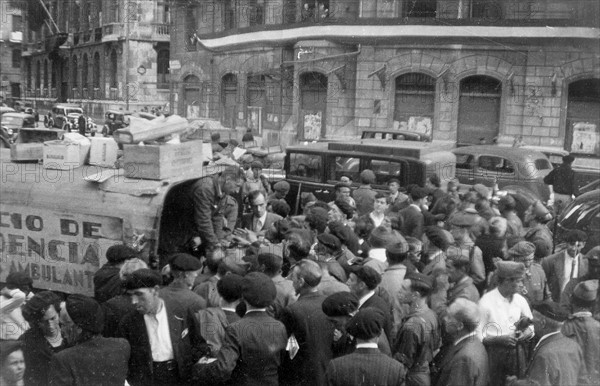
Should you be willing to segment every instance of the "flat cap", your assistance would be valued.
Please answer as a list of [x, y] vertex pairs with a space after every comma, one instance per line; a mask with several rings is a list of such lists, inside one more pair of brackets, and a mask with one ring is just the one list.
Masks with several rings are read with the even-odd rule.
[[147, 268], [143, 268], [135, 271], [129, 275], [123, 284], [123, 287], [127, 290], [133, 290], [143, 288], [151, 288], [162, 285], [162, 278], [159, 272]]
[[373, 183], [376, 181], [376, 177], [373, 171], [369, 169], [364, 169], [360, 174], [360, 178], [362, 182], [369, 183]]
[[473, 184], [472, 190], [476, 192], [477, 194], [483, 198], [489, 198], [490, 196], [490, 189], [484, 185], [482, 184], [475, 184], [474, 186]]
[[243, 276], [234, 273], [230, 273], [225, 275], [218, 281], [216, 286], [219, 294], [227, 301], [231, 302], [241, 298], [243, 288], [244, 280]]
[[508, 255], [514, 259], [524, 258], [529, 256], [533, 256], [535, 254], [536, 248], [534, 244], [530, 242], [526, 241], [519, 241], [508, 250]]
[[375, 289], [381, 282], [382, 279], [380, 274], [373, 268], [369, 266], [351, 266], [351, 272], [355, 274], [359, 279], [365, 283], [367, 287], [371, 290]]
[[271, 279], [263, 273], [257, 272], [251, 272], [244, 277], [242, 289], [242, 297], [247, 303], [254, 307], [262, 308], [271, 305], [275, 299], [277, 293], [275, 285]]
[[523, 263], [508, 261], [500, 261], [496, 263], [497, 269], [498, 277], [503, 278], [522, 278], [525, 273], [525, 267]]
[[394, 231], [389, 228], [382, 226], [374, 228], [369, 238], [369, 242], [373, 248], [385, 248], [389, 245], [396, 242], [398, 239], [398, 235]]
[[567, 319], [569, 315], [564, 310], [558, 303], [551, 301], [545, 301], [532, 306], [535, 310], [544, 316], [558, 322], [562, 322]]
[[573, 297], [586, 302], [594, 302], [597, 298], [597, 294], [599, 286], [599, 280], [589, 280], [578, 283], [574, 289], [573, 293]]
[[29, 276], [27, 272], [23, 271], [16, 271], [9, 273], [6, 279], [6, 284], [12, 286], [16, 287], [20, 287], [28, 285], [30, 286], [33, 284], [33, 280]]
[[531, 211], [534, 216], [538, 219], [542, 221], [546, 221], [546, 222], [552, 219], [552, 215], [547, 208], [543, 205], [541, 201], [537, 200], [531, 205]]
[[382, 311], [376, 308], [368, 307], [359, 310], [357, 314], [353, 318], [349, 320], [346, 326], [346, 331], [351, 335], [358, 339], [365, 340], [369, 340], [380, 336], [384, 323], [385, 317]]
[[125, 245], [120, 244], [118, 245], [113, 245], [108, 248], [106, 252], [106, 257], [109, 263], [119, 263], [129, 259], [134, 258], [138, 256], [138, 254], [136, 250], [130, 247]]
[[443, 229], [437, 226], [429, 226], [424, 229], [425, 234], [430, 243], [438, 248], [443, 251], [448, 249], [451, 243], [449, 239]]
[[386, 252], [395, 255], [401, 255], [407, 253], [409, 250], [409, 246], [405, 239], [402, 236], [401, 239], [398, 241], [391, 244], [386, 247]]
[[66, 301], [66, 311], [74, 323], [84, 330], [97, 334], [101, 333], [103, 331], [104, 323], [104, 313], [102, 308], [97, 301], [89, 297], [79, 294], [73, 294], [68, 297]]
[[184, 253], [180, 253], [173, 255], [171, 259], [169, 264], [172, 269], [178, 271], [185, 271], [183, 272], [192, 271], [196, 271], [201, 270], [202, 266], [199, 260], [195, 257], [191, 255]]
[[409, 279], [411, 282], [411, 284], [417, 284], [429, 290], [430, 292], [433, 288], [433, 281], [432, 277], [429, 276], [418, 272], [413, 272], [406, 276], [406, 279]]
[[326, 315], [330, 317], [343, 316], [349, 316], [350, 314], [358, 309], [359, 300], [357, 296], [350, 292], [339, 292], [332, 294], [325, 298], [322, 304], [322, 310]]
[[263, 163], [257, 160], [255, 160], [251, 162], [251, 169], [256, 169], [254, 168], [262, 169], [264, 168]]
[[317, 241], [326, 247], [332, 249], [336, 251], [340, 249], [341, 247], [341, 243], [339, 239], [335, 236], [331, 234], [327, 233], [322, 233], [317, 236]]
[[273, 189], [274, 191], [283, 192], [289, 192], [290, 188], [290, 186], [288, 182], [286, 181], [279, 181], [273, 185]]
[[460, 211], [462, 212], [457, 212], [452, 215], [449, 220], [450, 224], [454, 226], [461, 227], [471, 227], [475, 225], [477, 216], [474, 214]]
[[600, 265], [600, 246], [596, 246], [590, 250], [586, 253], [585, 258], [588, 260], [588, 264], [592, 266], [596, 266]]

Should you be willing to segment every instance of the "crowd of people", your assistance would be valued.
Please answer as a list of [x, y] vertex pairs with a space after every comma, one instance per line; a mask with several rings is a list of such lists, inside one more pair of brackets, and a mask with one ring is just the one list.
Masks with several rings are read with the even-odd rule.
[[[260, 178], [260, 163], [252, 163], [247, 174], [235, 168], [198, 180], [189, 190], [193, 224], [181, 240], [191, 240], [191, 250], [165, 256], [161, 272], [149, 268], [132, 247], [113, 245], [106, 253], [108, 263], [95, 273], [93, 298], [77, 294], [65, 296], [49, 291], [33, 292], [31, 279], [23, 272], [11, 272], [1, 293], [1, 385], [181, 385], [197, 383], [243, 385], [600, 385], [600, 301], [597, 293], [600, 276], [600, 246], [586, 246], [587, 235], [578, 229], [567, 233], [565, 249], [554, 250], [552, 234], [547, 226], [553, 215], [539, 200], [522, 209], [510, 194], [497, 199], [490, 188], [479, 184], [461, 193], [453, 182], [444, 190], [437, 175], [428, 176], [426, 187], [414, 185], [402, 189], [398, 180], [389, 180], [387, 194], [373, 190], [374, 172], [363, 170], [357, 189], [345, 178], [337, 184], [331, 202], [318, 201], [311, 193], [301, 197], [301, 215], [293, 216], [286, 198], [291, 187], [284, 180], [271, 187]], [[232, 195], [241, 193], [245, 204], [238, 208]]]

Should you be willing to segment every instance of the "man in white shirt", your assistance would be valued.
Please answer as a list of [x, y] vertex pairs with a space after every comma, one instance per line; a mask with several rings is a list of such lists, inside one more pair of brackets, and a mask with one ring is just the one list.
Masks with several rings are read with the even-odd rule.
[[567, 284], [571, 279], [578, 278], [586, 275], [588, 271], [588, 260], [584, 259], [580, 252], [585, 246], [587, 240], [587, 236], [583, 231], [577, 230], [572, 230], [566, 234], [565, 241], [568, 247], [564, 250], [544, 258], [541, 263], [543, 269], [544, 269], [550, 290], [553, 299], [560, 299], [560, 296]]
[[525, 266], [521, 263], [506, 261], [497, 262], [498, 287], [486, 293], [481, 299], [479, 303], [482, 313], [482, 318], [478, 328], [478, 333], [486, 347], [489, 359], [490, 386], [504, 385], [505, 376], [516, 375], [518, 368], [525, 368], [525, 360], [524, 355], [519, 355], [519, 350], [523, 348], [518, 345], [529, 340], [534, 336], [533, 326], [519, 329], [517, 325], [526, 318], [532, 319], [533, 316], [526, 299], [520, 295], [523, 284], [523, 276], [525, 272]]
[[34, 295], [31, 291], [32, 279], [28, 276], [26, 272], [12, 272], [7, 277], [6, 282], [7, 286], [0, 291], [0, 340], [18, 340], [21, 335], [29, 328], [29, 324], [24, 319], [21, 312], [21, 306]]

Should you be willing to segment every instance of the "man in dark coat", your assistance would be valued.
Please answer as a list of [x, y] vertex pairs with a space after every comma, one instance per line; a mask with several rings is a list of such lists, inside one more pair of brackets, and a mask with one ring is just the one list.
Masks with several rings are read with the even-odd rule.
[[576, 181], [574, 172], [571, 166], [575, 159], [572, 155], [567, 155], [562, 158], [563, 163], [559, 167], [552, 170], [545, 176], [543, 180], [545, 184], [549, 185], [550, 191], [551, 192], [550, 197], [549, 204], [561, 202], [562, 208], [564, 208], [572, 201], [572, 197], [579, 195], [579, 190]]
[[130, 345], [125, 339], [117, 338], [103, 338], [101, 334], [104, 323], [103, 311], [99, 303], [93, 299], [79, 294], [75, 294], [68, 297], [66, 301], [66, 312], [71, 323], [65, 327], [73, 330], [73, 335], [76, 339], [77, 344], [54, 355], [50, 364], [49, 385], [123, 385], [126, 379], [130, 354]]
[[282, 219], [282, 217], [274, 213], [267, 211], [267, 203], [265, 194], [262, 191], [256, 190], [249, 193], [248, 198], [252, 209], [252, 213], [244, 214], [242, 217], [241, 227], [255, 233], [257, 237], [264, 237], [265, 233], [273, 226], [273, 224]]
[[286, 355], [281, 382], [290, 385], [325, 385], [326, 381], [325, 375], [326, 367], [333, 356], [332, 348], [333, 336], [333, 327], [322, 310], [322, 304], [325, 298], [317, 290], [322, 276], [320, 267], [316, 262], [308, 260], [302, 260], [294, 266], [290, 274], [296, 292], [299, 296], [298, 300], [282, 311], [281, 320], [285, 326], [289, 337], [293, 335], [299, 347], [296, 354], [293, 350]]
[[199, 295], [191, 290], [195, 280], [201, 268], [201, 262], [195, 257], [184, 253], [180, 253], [172, 256], [169, 264], [172, 275], [174, 279], [169, 285], [160, 289], [159, 294], [160, 298], [171, 304], [184, 309], [189, 309], [192, 313], [207, 307], [207, 301]]
[[442, 324], [445, 332], [448, 336], [450, 344], [442, 349], [434, 359], [433, 366], [432, 385], [441, 386], [486, 386], [489, 380], [488, 359], [486, 350], [476, 333], [476, 327], [480, 320], [479, 312], [477, 304], [465, 298], [457, 298], [448, 308], [443, 318]]
[[553, 236], [546, 224], [552, 219], [552, 216], [546, 207], [538, 200], [537, 200], [527, 209], [524, 215], [524, 222], [527, 227], [524, 237], [526, 241], [532, 242], [536, 246], [535, 259], [538, 262], [552, 253], [553, 243]]
[[374, 210], [374, 199], [377, 192], [370, 186], [376, 182], [376, 177], [373, 171], [368, 169], [364, 169], [360, 174], [360, 180], [361, 184], [358, 188], [354, 190], [353, 197], [356, 203], [357, 214], [359, 217], [367, 214]]
[[421, 239], [424, 228], [424, 216], [422, 210], [422, 206], [427, 195], [425, 190], [420, 187], [413, 187], [410, 192], [411, 204], [407, 207], [399, 211], [399, 215], [403, 218], [401, 233], [405, 236], [409, 236]]
[[[589, 280], [600, 280], [600, 246], [596, 246], [586, 253], [585, 258], [588, 262], [588, 271], [587, 275], [581, 276], [579, 278], [571, 279], [565, 287], [561, 295], [560, 302], [561, 306], [569, 313], [572, 312], [571, 308], [572, 294], [576, 286], [581, 282]], [[592, 305], [591, 310], [593, 317], [600, 322], [600, 296], [597, 295], [595, 303]]]
[[137, 253], [134, 249], [124, 245], [113, 245], [107, 249], [106, 253], [107, 263], [102, 266], [99, 270], [95, 272], [93, 279], [94, 287], [94, 297], [99, 303], [103, 303], [121, 293], [121, 281], [119, 275], [120, 268], [121, 268], [126, 260], [137, 257]]
[[263, 273], [254, 272], [245, 276], [243, 280], [242, 296], [247, 305], [247, 311], [243, 318], [227, 327], [224, 342], [217, 356], [216, 361], [211, 362], [205, 358], [200, 359], [199, 364], [194, 365], [194, 373], [196, 378], [209, 384], [224, 382], [237, 385], [278, 385], [278, 370], [287, 342], [287, 335], [284, 325], [267, 314], [266, 309], [275, 300], [276, 294], [275, 286], [271, 279]]
[[80, 135], [85, 136], [87, 123], [85, 116], [82, 114], [78, 117], [78, 121], [77, 123], [78, 127], [78, 131]]
[[542, 260], [541, 265], [544, 270], [548, 281], [548, 285], [553, 299], [559, 300], [562, 292], [570, 280], [587, 275], [588, 267], [588, 262], [580, 252], [584, 247], [587, 240], [587, 236], [583, 231], [577, 230], [573, 230], [568, 232], [565, 238], [567, 245], [567, 249], [546, 257]]
[[406, 372], [402, 365], [379, 351], [377, 342], [381, 334], [384, 321], [384, 314], [376, 308], [362, 308], [347, 324], [346, 329], [349, 334], [355, 337], [357, 341], [356, 350], [352, 353], [332, 360], [327, 367], [327, 384], [333, 386], [360, 385], [404, 385]]
[[127, 381], [133, 386], [160, 385], [177, 385], [189, 382], [191, 367], [197, 358], [193, 358], [192, 352], [193, 330], [193, 315], [187, 308], [165, 301], [159, 297], [159, 290], [162, 279], [159, 273], [149, 269], [141, 269], [132, 273], [123, 284], [136, 307], [136, 311], [129, 313], [121, 322], [120, 328], [121, 336], [129, 341], [131, 348], [131, 354]]

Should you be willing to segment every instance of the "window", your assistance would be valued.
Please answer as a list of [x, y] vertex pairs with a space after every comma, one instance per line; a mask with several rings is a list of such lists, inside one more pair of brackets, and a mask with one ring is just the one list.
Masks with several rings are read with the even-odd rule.
[[197, 27], [197, 22], [195, 14], [195, 9], [188, 7], [186, 11], [185, 20], [184, 19], [185, 25], [186, 47], [186, 51], [196, 51]]
[[548, 160], [544, 159], [536, 159], [535, 161], [535, 165], [536, 169], [541, 170], [552, 169], [552, 165], [551, 164]]
[[434, 114], [436, 82], [434, 78], [426, 74], [420, 73], [409, 73], [397, 77], [395, 81], [395, 92], [394, 121], [398, 122], [400, 130], [413, 132], [430, 137], [432, 133], [433, 118]]
[[457, 140], [458, 144], [465, 145], [482, 143], [493, 143], [498, 136], [500, 123], [500, 111], [502, 91], [502, 85], [500, 81], [492, 77], [481, 75], [475, 75], [463, 79], [460, 83], [460, 91], [458, 121]]
[[289, 175], [314, 181], [321, 181], [321, 174], [322, 157], [314, 154], [291, 153], [290, 158]]
[[19, 32], [23, 31], [22, 24], [22, 16], [20, 15], [12, 15], [12, 31], [15, 32]]
[[406, 17], [431, 18], [434, 18], [436, 15], [436, 0], [409, 0], [404, 2], [403, 11], [403, 16]]
[[510, 174], [514, 173], [514, 167], [512, 162], [507, 159], [501, 157], [491, 156], [481, 156], [479, 159], [479, 168], [489, 171], [499, 173], [506, 174]]
[[87, 54], [84, 54], [83, 58], [82, 69], [82, 84], [83, 88], [88, 88], [88, 58]]
[[236, 27], [236, 11], [235, 2], [231, 0], [225, 0], [223, 9], [224, 15], [223, 14], [224, 22], [224, 28], [225, 30], [232, 29]]
[[109, 83], [111, 88], [117, 88], [118, 85], [117, 80], [117, 67], [118, 69], [117, 54], [114, 48], [111, 52], [110, 59], [109, 74], [109, 78], [110, 82]]
[[335, 161], [334, 180], [339, 181], [342, 176], [347, 176], [353, 181], [359, 181], [360, 173], [359, 167], [360, 167], [360, 158], [350, 157], [338, 156], [335, 157]]
[[169, 50], [163, 49], [158, 52], [157, 59], [157, 88], [164, 89], [169, 87], [169, 76], [168, 78], [169, 70]]
[[376, 177], [375, 185], [386, 185], [388, 181], [392, 178], [396, 178], [400, 179], [402, 166], [400, 163], [391, 161], [383, 160], [371, 160], [370, 168], [374, 173]]
[[96, 88], [100, 88], [100, 56], [98, 52], [97, 51], [94, 55], [93, 70], [93, 87]]
[[15, 68], [20, 68], [21, 64], [21, 50], [19, 49], [13, 49], [12, 52], [12, 67]]
[[156, 19], [158, 23], [169, 24], [170, 24], [170, 10], [169, 6], [167, 2], [159, 1], [157, 4], [157, 15]]
[[473, 165], [473, 158], [475, 158], [471, 155], [465, 154], [455, 154], [456, 158], [456, 168], [459, 169], [471, 169]]

